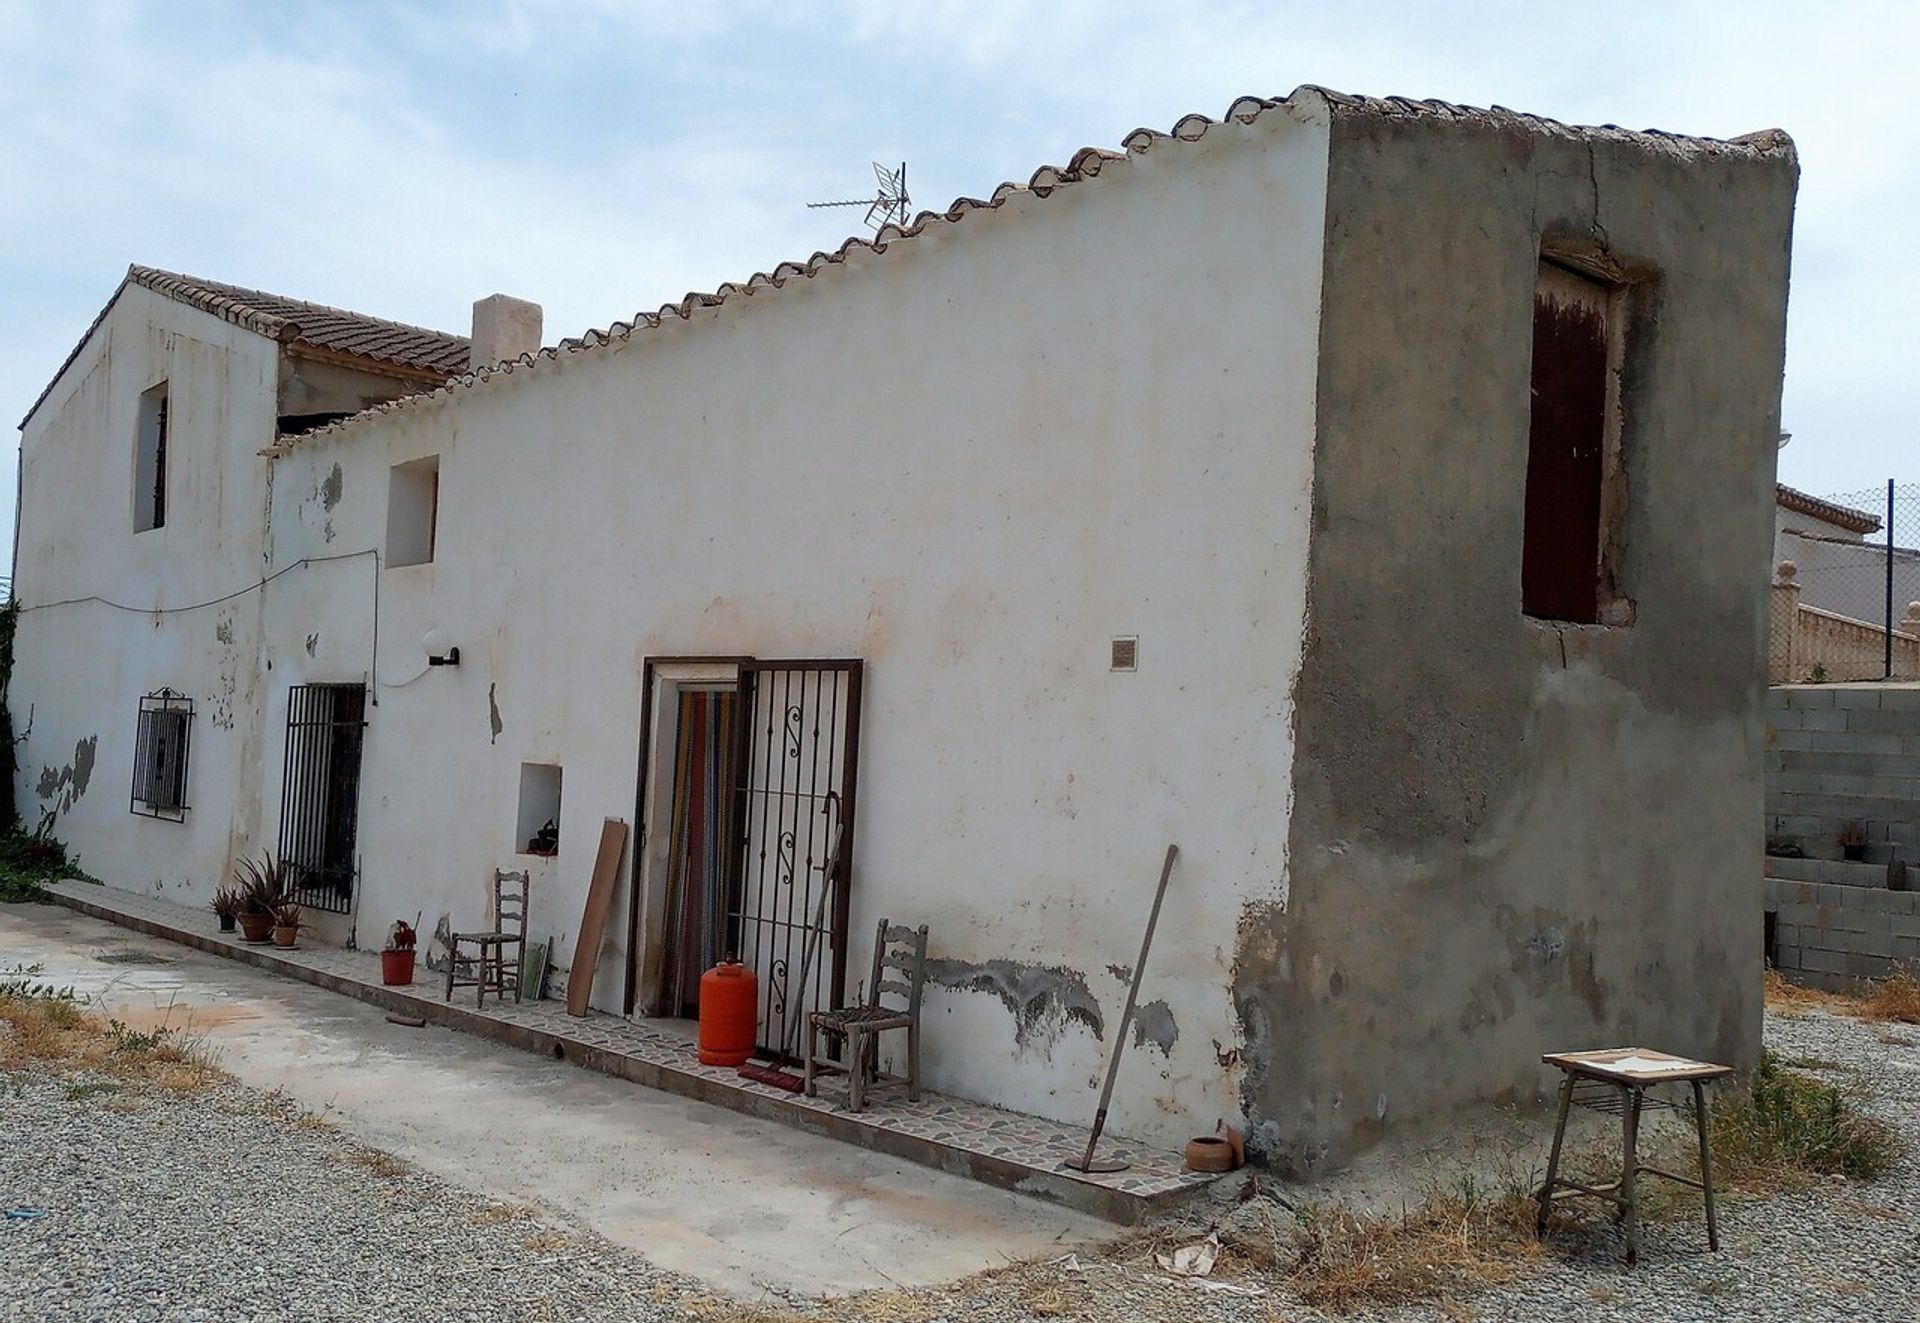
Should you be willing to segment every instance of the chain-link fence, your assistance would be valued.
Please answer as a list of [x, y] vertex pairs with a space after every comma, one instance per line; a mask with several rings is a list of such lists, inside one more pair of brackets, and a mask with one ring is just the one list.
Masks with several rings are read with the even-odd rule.
[[1889, 482], [1881, 487], [1818, 498], [1796, 496], [1794, 505], [1782, 500], [1771, 601], [1769, 668], [1772, 683], [1901, 679], [1920, 679], [1920, 483]]

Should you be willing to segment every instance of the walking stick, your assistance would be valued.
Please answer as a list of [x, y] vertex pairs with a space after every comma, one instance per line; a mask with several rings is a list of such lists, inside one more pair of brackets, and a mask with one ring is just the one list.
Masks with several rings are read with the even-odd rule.
[[1095, 1151], [1105, 1125], [1110, 1102], [1134, 1013], [1149, 951], [1172, 869], [1179, 852], [1177, 844], [1169, 844], [1124, 1009], [1120, 1019], [1110, 1058], [1107, 1074], [1084, 1157], [1064, 1159], [1063, 1166], [1086, 1173], [1110, 1173], [1124, 1170], [1130, 1165], [1127, 1161], [1112, 1158], [1096, 1160]]

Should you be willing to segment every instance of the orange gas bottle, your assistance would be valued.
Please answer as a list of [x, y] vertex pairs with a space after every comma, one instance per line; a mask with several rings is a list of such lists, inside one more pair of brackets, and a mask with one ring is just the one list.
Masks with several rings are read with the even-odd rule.
[[700, 981], [698, 1035], [698, 1057], [702, 1063], [721, 1066], [744, 1065], [752, 1055], [757, 1035], [758, 985], [757, 975], [743, 964], [724, 961], [703, 975]]

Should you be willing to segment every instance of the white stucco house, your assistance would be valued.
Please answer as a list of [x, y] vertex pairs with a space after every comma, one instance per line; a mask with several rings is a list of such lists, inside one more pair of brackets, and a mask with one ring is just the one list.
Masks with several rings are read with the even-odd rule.
[[1795, 155], [1783, 133], [1723, 142], [1304, 88], [1148, 132], [863, 240], [543, 349], [526, 305], [483, 299], [471, 341], [136, 267], [24, 422], [14, 720], [31, 718], [18, 793], [109, 883], [201, 903], [241, 855], [276, 849], [300, 869], [319, 938], [375, 946], [394, 917], [479, 921], [493, 869], [530, 870], [534, 929], [568, 965], [603, 819], [634, 827], [591, 997], [608, 1014], [687, 1016], [706, 963], [738, 951], [763, 977], [762, 1043], [776, 1051], [803, 1010], [857, 995], [877, 918], [931, 926], [925, 1067], [936, 1088], [1066, 1120], [1088, 1112], [1166, 844], [1182, 851], [1145, 984], [1140, 1052], [1112, 1109], [1116, 1129], [1169, 1143], [1237, 1117], [1263, 1159], [1305, 1169], [1343, 1157], [1400, 1121], [1539, 1090], [1541, 1049], [1632, 1038], [1745, 1063], [1758, 1051], [1761, 603], [1751, 589], [1769, 548]]

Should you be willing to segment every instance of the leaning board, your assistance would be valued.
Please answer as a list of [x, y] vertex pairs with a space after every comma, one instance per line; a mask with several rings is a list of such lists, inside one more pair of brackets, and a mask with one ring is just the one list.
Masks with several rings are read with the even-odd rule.
[[616, 885], [619, 864], [627, 836], [627, 825], [622, 819], [608, 818], [604, 822], [588, 895], [570, 969], [567, 990], [567, 1012], [573, 1016], [583, 1016], [587, 1011], [595, 970]]

